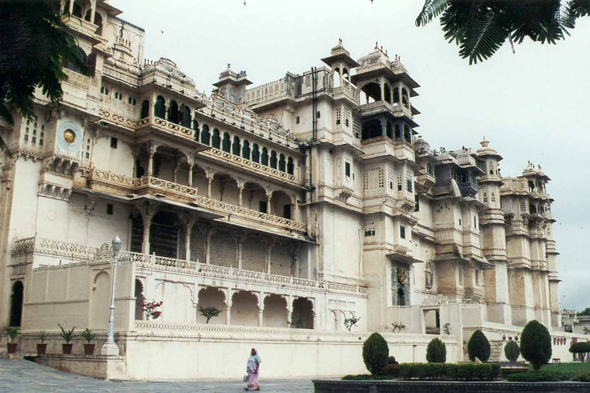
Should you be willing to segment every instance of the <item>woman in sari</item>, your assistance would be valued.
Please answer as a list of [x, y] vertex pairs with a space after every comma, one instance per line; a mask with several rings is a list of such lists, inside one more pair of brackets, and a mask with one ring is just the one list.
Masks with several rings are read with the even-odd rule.
[[248, 385], [244, 389], [247, 391], [260, 390], [260, 385], [258, 380], [259, 376], [259, 369], [261, 361], [259, 356], [255, 348], [252, 348], [251, 351], [250, 356], [247, 363], [247, 373], [248, 377], [247, 381]]

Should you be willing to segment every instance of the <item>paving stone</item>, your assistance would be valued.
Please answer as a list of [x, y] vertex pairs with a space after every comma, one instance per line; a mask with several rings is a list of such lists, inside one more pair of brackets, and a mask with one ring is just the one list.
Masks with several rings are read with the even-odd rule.
[[[15, 393], [44, 392], [58, 393], [65, 392], [95, 393], [128, 392], [208, 392], [212, 393], [237, 392], [243, 391], [244, 384], [240, 381], [210, 380], [182, 381], [107, 381], [95, 379], [68, 373], [42, 366], [32, 362], [20, 359], [14, 360], [0, 359], [0, 392]], [[272, 393], [313, 392], [313, 385], [310, 379], [282, 380], [264, 380], [262, 374], [261, 383], [262, 391]]]

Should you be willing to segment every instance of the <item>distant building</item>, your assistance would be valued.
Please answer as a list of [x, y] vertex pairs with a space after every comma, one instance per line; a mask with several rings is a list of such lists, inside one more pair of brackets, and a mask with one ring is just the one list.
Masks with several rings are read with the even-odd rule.
[[[442, 336], [448, 346], [448, 361], [463, 360], [464, 344], [475, 329], [483, 329], [493, 345], [493, 358], [501, 359], [503, 341], [517, 337], [526, 323], [535, 318], [562, 337], [559, 300], [559, 283], [548, 180], [540, 166], [528, 165], [519, 177], [501, 177], [499, 163], [503, 159], [484, 138], [479, 149], [434, 150], [417, 132], [416, 115], [421, 114], [412, 103], [419, 86], [400, 61], [379, 47], [356, 62], [340, 41], [323, 60], [326, 65], [253, 87], [244, 71], [223, 70], [211, 96], [198, 92], [192, 79], [171, 60], [144, 61], [144, 30], [117, 17], [120, 12], [104, 0], [61, 2], [65, 21], [95, 72], [88, 78], [69, 66], [63, 105], [56, 111], [39, 92], [36, 103], [36, 121], [16, 117], [14, 128], [3, 124], [0, 129], [13, 154], [2, 158], [1, 204], [2, 243], [0, 326], [20, 325], [24, 334], [20, 351], [33, 352], [39, 329], [50, 332], [50, 351], [59, 352], [58, 324], [95, 330], [102, 344], [107, 325], [111, 287], [111, 240], [118, 234], [123, 241], [116, 291], [116, 337], [126, 361], [126, 378], [239, 377], [250, 346], [261, 347], [267, 376], [346, 374], [363, 371], [359, 348], [368, 332], [382, 331], [400, 361], [422, 361], [432, 334]], [[148, 301], [163, 301], [161, 318], [147, 321], [141, 305]], [[207, 325], [199, 309], [213, 306], [222, 312]]]

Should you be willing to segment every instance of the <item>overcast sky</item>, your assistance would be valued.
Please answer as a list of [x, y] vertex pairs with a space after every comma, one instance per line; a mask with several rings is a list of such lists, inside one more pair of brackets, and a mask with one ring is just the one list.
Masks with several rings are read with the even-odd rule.
[[504, 159], [501, 163], [503, 176], [519, 176], [529, 160], [542, 166], [544, 172], [552, 179], [547, 188], [553, 198], [554, 234], [557, 242], [562, 308], [581, 310], [590, 306], [590, 181], [588, 159], [590, 155], [590, 50], [590, 18], [581, 19], [570, 37], [554, 46], [527, 43], [517, 46], [515, 55], [507, 44], [491, 59], [474, 66], [459, 57], [457, 45], [445, 43], [438, 19], [426, 27], [417, 28], [414, 23], [424, 1], [419, 0], [356, 0], [247, 0], [247, 5], [241, 0], [111, 0], [111, 4], [123, 10], [122, 18], [146, 29], [146, 58], [156, 60], [160, 57], [167, 57], [176, 62], [183, 71], [193, 78], [199, 90], [209, 93], [220, 72], [231, 62], [234, 71], [246, 70], [254, 86], [279, 79], [288, 71], [299, 73], [322, 64], [320, 58], [327, 56], [340, 37], [353, 58], [357, 59], [371, 52], [377, 40], [393, 56], [398, 53], [412, 77], [422, 86], [412, 103], [423, 113], [414, 119], [422, 126], [416, 130], [435, 148], [459, 149], [463, 146], [477, 148], [484, 134]]

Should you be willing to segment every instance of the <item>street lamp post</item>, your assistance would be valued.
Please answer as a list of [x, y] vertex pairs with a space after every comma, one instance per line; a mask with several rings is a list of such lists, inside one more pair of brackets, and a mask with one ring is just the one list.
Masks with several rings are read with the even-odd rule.
[[122, 240], [118, 236], [112, 241], [113, 255], [113, 259], [111, 263], [112, 267], [112, 280], [111, 301], [108, 325], [107, 339], [101, 350], [101, 355], [119, 355], [119, 349], [114, 339], [115, 299], [116, 276], [118, 261], [118, 255], [122, 245]]

